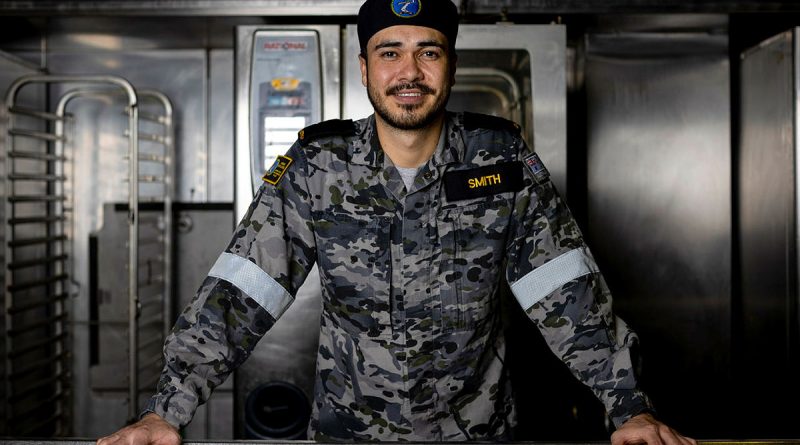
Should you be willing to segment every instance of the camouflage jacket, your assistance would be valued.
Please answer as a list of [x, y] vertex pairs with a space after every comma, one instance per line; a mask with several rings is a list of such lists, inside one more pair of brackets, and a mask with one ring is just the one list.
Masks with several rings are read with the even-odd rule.
[[498, 283], [506, 278], [516, 299], [547, 340], [550, 348], [603, 402], [616, 425], [651, 405], [637, 386], [628, 351], [637, 338], [622, 321], [612, 316], [610, 294], [574, 221], [550, 181], [546, 170], [508, 121], [471, 114], [447, 114], [445, 142], [420, 169], [411, 190], [407, 190], [397, 170], [379, 146], [373, 117], [353, 123], [348, 131], [332, 131], [329, 123], [308, 131], [268, 173], [226, 251], [219, 258], [191, 304], [179, 318], [165, 345], [166, 365], [149, 409], [177, 426], [188, 424], [197, 406], [246, 358], [257, 342], [289, 306], [314, 263], [318, 264], [322, 283], [322, 312], [313, 408], [308, 437], [318, 440], [475, 440], [507, 439], [515, 418], [507, 375], [502, 363], [505, 347], [498, 310]]

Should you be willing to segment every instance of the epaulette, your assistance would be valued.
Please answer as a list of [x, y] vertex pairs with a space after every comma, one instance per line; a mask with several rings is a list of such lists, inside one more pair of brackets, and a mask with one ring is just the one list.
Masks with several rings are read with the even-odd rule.
[[332, 119], [311, 125], [298, 132], [298, 140], [302, 146], [306, 146], [313, 141], [323, 137], [334, 136], [338, 135], [343, 136], [351, 136], [356, 134], [356, 128], [354, 122], [351, 120]]
[[509, 120], [497, 116], [468, 112], [463, 112], [463, 123], [466, 130], [486, 129], [495, 130], [505, 130], [517, 134], [519, 134], [521, 130], [518, 124]]

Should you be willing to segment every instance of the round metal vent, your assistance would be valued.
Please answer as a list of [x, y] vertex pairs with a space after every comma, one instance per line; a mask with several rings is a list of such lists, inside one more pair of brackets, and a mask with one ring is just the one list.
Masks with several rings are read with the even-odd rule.
[[245, 404], [245, 431], [247, 438], [258, 439], [300, 439], [305, 436], [311, 410], [310, 402], [304, 393], [297, 386], [286, 382], [275, 381], [262, 384], [248, 394]]

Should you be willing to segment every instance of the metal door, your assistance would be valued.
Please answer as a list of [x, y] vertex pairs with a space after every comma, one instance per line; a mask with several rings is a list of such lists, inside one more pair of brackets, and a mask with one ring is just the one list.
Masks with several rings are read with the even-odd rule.
[[[737, 332], [734, 338], [738, 361], [733, 368], [735, 381], [758, 380], [758, 386], [740, 391], [736, 396], [747, 408], [742, 419], [750, 428], [751, 434], [766, 437], [789, 437], [798, 431], [792, 420], [798, 414], [794, 402], [799, 394], [796, 379], [797, 366], [800, 362], [800, 301], [798, 297], [798, 251], [798, 196], [800, 158], [797, 154], [800, 85], [798, 27], [773, 37], [741, 54], [739, 152], [736, 168], [738, 175], [738, 233], [740, 296]], [[769, 410], [758, 409], [769, 405]]]
[[[676, 420], [671, 425], [682, 431], [708, 431], [708, 421], [702, 413], [709, 400], [718, 403], [730, 394], [727, 383], [730, 370], [731, 220], [730, 78], [728, 36], [709, 33], [662, 34], [645, 32], [621, 34], [589, 34], [586, 39], [585, 81], [587, 110], [587, 238], [613, 294], [615, 311], [640, 335], [642, 367], [640, 381], [663, 417]], [[699, 402], [689, 406], [684, 402], [690, 398]]]

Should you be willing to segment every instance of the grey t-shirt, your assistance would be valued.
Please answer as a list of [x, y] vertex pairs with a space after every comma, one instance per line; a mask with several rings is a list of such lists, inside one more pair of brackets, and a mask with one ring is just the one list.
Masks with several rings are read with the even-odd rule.
[[406, 168], [402, 167], [396, 167], [404, 183], [405, 183], [406, 189], [410, 191], [415, 178], [419, 168], [417, 167]]
[[[408, 168], [402, 167], [396, 167], [405, 185], [407, 190], [410, 191], [417, 173], [420, 167], [412, 167]], [[436, 151], [442, 150], [445, 140], [444, 136], [445, 134], [445, 126], [443, 126], [440, 135], [439, 139], [437, 144]]]

